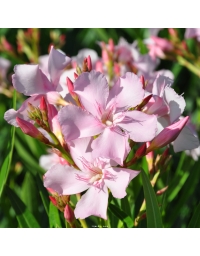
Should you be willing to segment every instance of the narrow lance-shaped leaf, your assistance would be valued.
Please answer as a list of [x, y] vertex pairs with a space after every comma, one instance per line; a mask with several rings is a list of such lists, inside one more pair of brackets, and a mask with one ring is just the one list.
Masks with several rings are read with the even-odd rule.
[[[7, 180], [12, 158], [13, 152], [14, 141], [15, 135], [15, 128], [13, 125], [11, 128], [10, 135], [10, 139], [6, 152], [6, 156], [4, 161], [0, 170], [0, 198]], [[13, 96], [13, 107], [15, 110], [16, 106], [16, 92], [14, 89]]]
[[116, 206], [112, 204], [109, 205], [109, 210], [124, 223], [125, 223], [128, 228], [132, 228], [134, 224], [134, 223], [130, 216], [129, 216], [123, 211]]
[[51, 203], [53, 202], [50, 202], [49, 207], [49, 218], [50, 228], [60, 228], [62, 227], [61, 224], [59, 213], [58, 209]]
[[17, 195], [13, 190], [8, 187], [6, 187], [6, 192], [11, 202], [11, 204], [16, 214], [16, 217], [20, 226], [20, 227], [25, 228], [40, 228], [40, 227], [37, 221], [27, 208], [26, 206]]
[[44, 206], [45, 210], [48, 216], [49, 212], [49, 202], [48, 193], [46, 189], [45, 189], [41, 180], [39, 176], [39, 174], [37, 174], [36, 177], [37, 184], [39, 192], [40, 195]]
[[195, 211], [189, 223], [188, 228], [200, 228], [200, 203], [199, 203], [195, 210]]
[[146, 207], [147, 223], [147, 227], [150, 228], [161, 228], [163, 227], [162, 222], [160, 211], [158, 205], [158, 204], [155, 193], [147, 176], [145, 172], [142, 169], [141, 173], [145, 199], [146, 203]]

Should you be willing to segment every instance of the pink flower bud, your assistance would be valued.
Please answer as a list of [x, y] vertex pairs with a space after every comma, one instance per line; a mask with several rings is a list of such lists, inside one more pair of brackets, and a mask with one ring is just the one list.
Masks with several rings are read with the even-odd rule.
[[74, 87], [73, 83], [70, 79], [70, 78], [67, 77], [66, 79], [67, 85], [69, 92], [72, 96], [72, 98], [75, 93], [74, 92]]
[[102, 52], [102, 58], [105, 63], [107, 63], [109, 60], [109, 58], [107, 50], [103, 49]]
[[145, 153], [148, 153], [156, 149], [161, 148], [165, 146], [173, 141], [177, 138], [181, 131], [183, 129], [187, 122], [189, 118], [189, 116], [187, 116], [179, 121], [165, 128], [151, 141], [150, 145], [147, 149], [147, 152]]
[[142, 144], [140, 148], [138, 148], [135, 154], [136, 159], [137, 158], [140, 158], [144, 156], [145, 154], [146, 156], [146, 143]]
[[18, 117], [16, 117], [16, 121], [19, 126], [24, 133], [43, 142], [44, 143], [49, 143], [49, 140], [46, 138], [44, 136], [33, 124]]
[[44, 97], [43, 95], [40, 101], [40, 110], [45, 110], [43, 111], [47, 112], [47, 105]]
[[114, 44], [113, 39], [109, 39], [108, 46], [109, 44], [109, 51], [114, 52]]
[[145, 89], [145, 80], [143, 75], [141, 75], [140, 78], [140, 80], [143, 86], [143, 89]]
[[91, 71], [92, 69], [92, 64], [90, 55], [88, 55], [87, 59], [87, 63], [88, 71]]
[[57, 202], [55, 198], [53, 196], [49, 196], [49, 198], [54, 205], [57, 206]]
[[40, 137], [41, 133], [40, 132], [33, 124], [18, 117], [16, 117], [16, 121], [19, 126], [24, 133], [32, 137], [36, 138]]
[[74, 212], [68, 204], [65, 206], [64, 212], [64, 216], [67, 221], [67, 222], [72, 223], [73, 223], [73, 222], [75, 219]]
[[78, 78], [78, 74], [74, 72], [74, 78], [77, 79]]

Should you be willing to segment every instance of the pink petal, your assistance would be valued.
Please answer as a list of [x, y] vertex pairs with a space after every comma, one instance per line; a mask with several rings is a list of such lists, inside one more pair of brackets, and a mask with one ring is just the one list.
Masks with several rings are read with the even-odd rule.
[[82, 196], [80, 200], [77, 204], [74, 212], [76, 218], [84, 219], [92, 215], [97, 216], [104, 219], [107, 219], [107, 215], [108, 195], [108, 191], [106, 186], [103, 186], [105, 187], [101, 190], [98, 190], [100, 189], [94, 187], [90, 187], [88, 191]]
[[13, 68], [15, 73], [12, 77], [13, 85], [14, 87], [17, 91], [22, 93], [27, 96], [37, 94], [41, 94], [45, 93], [49, 91], [54, 91], [55, 89], [41, 70], [40, 70], [38, 65], [28, 65], [22, 64], [24, 65], [17, 65]]
[[163, 98], [160, 97], [156, 95], [153, 96], [153, 97], [145, 107], [146, 108], [148, 109], [144, 111], [146, 112], [144, 113], [150, 114], [154, 114], [159, 116], [163, 116], [167, 114], [169, 110], [168, 107], [163, 99]]
[[80, 158], [80, 157], [84, 157], [88, 162], [92, 162], [93, 160], [91, 152], [92, 152], [91, 143], [93, 139], [91, 137], [87, 137], [85, 138], [80, 138], [69, 142], [70, 146], [70, 152], [73, 159], [77, 166], [82, 170], [83, 166], [82, 162]]
[[136, 142], [144, 142], [152, 140], [155, 136], [157, 127], [157, 121], [156, 116], [152, 115], [148, 115], [142, 112], [138, 111], [127, 111], [124, 120], [119, 123], [119, 126], [130, 133], [130, 135], [129, 133], [131, 139]]
[[164, 98], [168, 105], [169, 105], [170, 111], [170, 122], [172, 123], [178, 119], [180, 117], [184, 110], [186, 105], [184, 98], [180, 95], [177, 94], [174, 90], [175, 89], [169, 88], [165, 88], [164, 94]]
[[74, 84], [74, 91], [78, 94], [81, 101], [86, 110], [88, 111], [95, 116], [100, 118], [100, 114], [98, 110], [100, 105], [100, 108], [104, 110], [106, 106], [106, 102], [108, 97], [109, 91], [109, 89], [107, 81], [104, 75], [102, 73], [92, 70], [94, 71], [82, 73], [76, 80]]
[[139, 78], [135, 74], [128, 72], [124, 76], [119, 78], [118, 80], [111, 89], [109, 94], [108, 103], [114, 99], [116, 97], [115, 101], [117, 102], [117, 108], [121, 108], [126, 109], [137, 106], [142, 100], [144, 96], [144, 91], [142, 88], [142, 84]]
[[199, 147], [199, 141], [198, 136], [196, 132], [192, 130], [188, 124], [186, 124], [184, 128], [183, 128], [181, 132], [178, 136], [176, 140], [175, 140], [173, 144], [174, 152], [179, 152], [185, 150], [191, 150], [196, 148]]
[[58, 119], [61, 126], [62, 131], [66, 141], [71, 140], [77, 139], [77, 138], [93, 136], [98, 134], [102, 132], [104, 128], [103, 124], [101, 123], [90, 114], [80, 108], [73, 105], [68, 105], [60, 110], [58, 115]]
[[158, 74], [153, 84], [153, 86], [152, 91], [153, 95], [157, 95], [158, 96], [163, 97], [164, 91], [167, 87], [171, 87], [171, 86], [173, 82], [173, 80], [168, 77], [164, 76], [160, 74]]
[[24, 101], [22, 105], [17, 111], [13, 109], [11, 109], [5, 112], [4, 117], [4, 118], [8, 123], [17, 127], [19, 127], [16, 121], [16, 117], [18, 117], [22, 119], [27, 121], [31, 121], [29, 117], [28, 118], [28, 113], [27, 111], [29, 110], [28, 105], [28, 103], [30, 103], [34, 106], [36, 106], [38, 107], [40, 103], [40, 98], [41, 100], [42, 95], [36, 95], [38, 96], [33, 96], [28, 98], [28, 99]]
[[71, 63], [71, 58], [67, 57], [65, 54], [58, 50], [55, 50], [53, 46], [52, 45], [51, 50], [49, 56], [48, 66], [48, 70], [51, 78], [52, 83], [57, 87], [61, 74], [66, 66]]
[[78, 171], [74, 169], [74, 168], [67, 165], [55, 164], [57, 165], [54, 165], [49, 169], [45, 175], [44, 180], [44, 186], [48, 188], [50, 188], [57, 192], [59, 194], [65, 195], [69, 195], [79, 193], [89, 188], [89, 187], [86, 182], [78, 180], [76, 175], [81, 173], [81, 171]]
[[93, 150], [92, 154], [94, 158], [97, 157], [103, 157], [114, 160], [115, 161], [119, 164], [122, 165], [124, 160], [128, 154], [127, 149], [127, 143], [128, 137], [122, 134], [122, 133], [119, 128], [115, 127], [114, 129], [112, 128], [106, 128], [102, 134], [96, 139], [92, 142], [92, 146]]
[[126, 195], [126, 189], [131, 180], [139, 174], [139, 171], [135, 171], [128, 169], [123, 168], [119, 168], [115, 167], [116, 168], [112, 168], [106, 169], [117, 178], [115, 180], [107, 179], [104, 180], [106, 185], [111, 191], [113, 196], [117, 198], [124, 198]]

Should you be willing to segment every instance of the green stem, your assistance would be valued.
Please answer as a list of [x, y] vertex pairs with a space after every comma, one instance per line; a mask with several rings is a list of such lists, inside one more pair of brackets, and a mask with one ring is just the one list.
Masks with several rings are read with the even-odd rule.
[[54, 133], [50, 132], [49, 133], [49, 134], [51, 137], [54, 143], [55, 144], [50, 145], [53, 146], [59, 150], [62, 154], [62, 157], [67, 160], [70, 164], [74, 166], [75, 164], [71, 157], [63, 148], [60, 143], [58, 139], [55, 135]]
[[199, 77], [200, 77], [200, 69], [198, 68], [187, 60], [181, 56], [177, 56], [177, 60], [180, 65], [184, 66], [189, 69], [189, 70], [195, 74]]

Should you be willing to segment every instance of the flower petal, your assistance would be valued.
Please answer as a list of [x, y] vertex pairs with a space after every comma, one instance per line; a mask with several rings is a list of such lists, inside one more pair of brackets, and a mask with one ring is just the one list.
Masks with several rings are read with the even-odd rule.
[[93, 150], [92, 154], [94, 158], [97, 157], [103, 157], [114, 160], [115, 161], [119, 164], [122, 165], [124, 160], [128, 153], [129, 149], [127, 146], [127, 142], [128, 138], [127, 136], [123, 135], [119, 128], [115, 127], [114, 129], [110, 128], [106, 128], [102, 134], [96, 139], [92, 142], [92, 146]]
[[130, 112], [126, 112], [126, 116], [125, 117], [119, 124], [120, 127], [129, 132], [131, 133], [129, 134], [131, 139], [136, 142], [144, 142], [152, 140], [155, 136], [157, 127], [157, 121], [156, 116], [152, 115], [148, 115], [142, 112], [138, 111], [128, 111]]
[[[69, 195], [79, 193], [89, 188], [89, 187], [86, 182], [78, 180], [76, 176], [82, 172], [75, 170], [74, 168], [67, 165], [56, 164], [51, 167], [47, 172], [44, 177], [44, 185], [46, 188], [50, 188], [57, 192], [59, 194], [65, 195]], [[84, 174], [85, 173], [81, 174], [84, 175]]]
[[76, 80], [74, 84], [74, 91], [78, 94], [81, 101], [86, 110], [88, 111], [95, 116], [100, 118], [99, 107], [103, 110], [105, 110], [107, 98], [108, 98], [109, 90], [108, 84], [106, 79], [104, 75], [102, 73], [92, 70], [94, 71], [82, 73]]
[[177, 138], [174, 142], [173, 144], [174, 152], [179, 152], [185, 150], [191, 150], [196, 148], [200, 146], [199, 141], [197, 133], [191, 129], [190, 125], [186, 124]]
[[133, 74], [134, 73], [127, 72], [124, 77], [120, 77], [111, 89], [109, 94], [108, 101], [109, 104], [115, 99], [117, 106], [118, 109], [127, 109], [131, 107], [134, 107], [139, 104], [142, 100], [144, 96], [144, 91], [142, 87], [142, 84], [140, 80], [137, 75]]
[[170, 111], [169, 116], [170, 114], [170, 122], [172, 123], [178, 119], [180, 117], [184, 110], [186, 105], [184, 98], [180, 95], [177, 94], [174, 90], [174, 89], [166, 87], [164, 93], [164, 98], [168, 105], [169, 105]]
[[45, 93], [49, 91], [54, 91], [55, 89], [53, 86], [41, 70], [40, 70], [38, 65], [29, 65], [24, 64], [20, 65], [15, 65], [14, 69], [15, 74], [12, 77], [13, 86], [17, 91], [22, 93], [27, 96], [37, 94], [41, 94]]
[[117, 178], [113, 180], [111, 179], [106, 179], [104, 180], [106, 185], [111, 191], [113, 196], [117, 198], [124, 198], [126, 195], [126, 189], [131, 180], [139, 174], [139, 171], [134, 171], [129, 169], [114, 167], [116, 168], [111, 168], [107, 169], [107, 171], [114, 175]]
[[66, 66], [71, 63], [71, 58], [67, 57], [65, 54], [58, 50], [54, 49], [53, 45], [51, 48], [51, 50], [49, 56], [48, 66], [48, 70], [51, 78], [51, 82], [57, 87], [61, 74]]
[[92, 152], [91, 143], [93, 139], [91, 137], [87, 137], [85, 138], [80, 138], [69, 142], [70, 148], [70, 152], [73, 159], [76, 164], [81, 170], [83, 169], [83, 165], [80, 157], [81, 157], [85, 158], [88, 162], [92, 162], [93, 160], [91, 152]]
[[103, 124], [101, 123], [90, 114], [80, 108], [73, 105], [68, 105], [61, 109], [58, 114], [58, 119], [61, 126], [62, 131], [66, 141], [71, 140], [72, 140], [83, 137], [87, 137], [96, 135], [102, 132], [104, 128]]
[[104, 219], [107, 219], [107, 215], [108, 195], [108, 191], [106, 186], [103, 186], [105, 187], [101, 190], [98, 190], [100, 189], [94, 187], [90, 187], [88, 191], [82, 196], [80, 200], [77, 204], [74, 212], [76, 218], [84, 219], [92, 215], [97, 216]]

